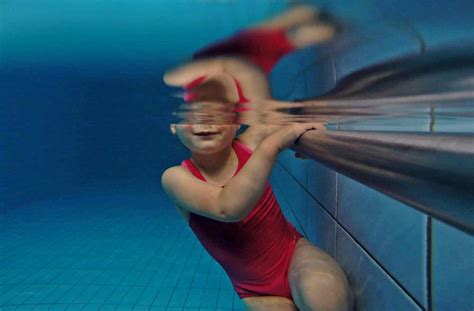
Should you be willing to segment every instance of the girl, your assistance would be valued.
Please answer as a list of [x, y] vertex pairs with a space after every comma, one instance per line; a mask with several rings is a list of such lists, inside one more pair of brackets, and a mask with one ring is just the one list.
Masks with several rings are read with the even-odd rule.
[[[238, 295], [244, 302], [248, 310], [304, 310], [324, 310], [351, 311], [352, 294], [342, 270], [332, 258], [306, 240], [284, 217], [267, 180], [279, 152], [291, 146], [306, 132], [321, 126], [313, 124], [296, 124], [284, 126], [259, 125], [260, 117], [236, 139], [236, 134], [239, 126], [229, 121], [211, 122], [219, 113], [210, 111], [211, 102], [199, 116], [207, 122], [192, 121], [171, 125], [171, 131], [191, 151], [191, 157], [180, 165], [167, 169], [162, 176], [163, 188], [175, 203], [178, 210], [202, 244], [214, 259], [219, 262], [228, 275]], [[240, 103], [240, 117], [250, 110], [255, 111], [272, 98], [266, 75], [280, 58], [294, 48], [307, 45], [316, 40], [325, 41], [333, 36], [334, 26], [314, 22], [318, 12], [306, 7], [296, 9], [195, 54], [194, 61], [166, 74], [164, 80], [169, 85], [185, 87], [185, 101], [210, 101], [214, 103]], [[280, 43], [275, 47], [275, 39]]]
[[191, 158], [182, 162], [180, 166], [171, 167], [165, 171], [162, 177], [163, 188], [176, 204], [178, 210], [210, 255], [219, 262], [228, 275], [238, 295], [244, 302], [248, 310], [350, 310], [350, 290], [344, 274], [335, 261], [321, 250], [310, 244], [284, 217], [267, 180], [279, 152], [291, 146], [306, 131], [315, 129], [312, 124], [295, 124], [282, 127], [274, 133], [276, 126], [252, 126], [237, 138], [235, 136], [239, 126], [234, 124], [173, 124], [170, 129], [191, 152]]

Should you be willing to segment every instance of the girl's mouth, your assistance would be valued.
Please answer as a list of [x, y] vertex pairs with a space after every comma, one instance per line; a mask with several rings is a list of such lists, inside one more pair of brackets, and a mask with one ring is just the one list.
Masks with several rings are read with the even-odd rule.
[[194, 135], [199, 136], [210, 136], [218, 134], [218, 132], [205, 131], [203, 132], [198, 132], [194, 133]]

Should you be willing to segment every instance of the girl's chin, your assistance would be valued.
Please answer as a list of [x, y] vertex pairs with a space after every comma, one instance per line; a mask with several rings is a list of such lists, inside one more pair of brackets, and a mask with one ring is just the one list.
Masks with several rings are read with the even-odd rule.
[[221, 151], [226, 148], [227, 145], [215, 144], [211, 143], [206, 144], [206, 143], [199, 144], [201, 145], [196, 147], [192, 149], [193, 152], [198, 154], [209, 155], [217, 153]]
[[193, 153], [197, 154], [206, 155], [210, 155], [215, 154], [222, 150], [223, 149], [211, 148], [199, 148], [201, 149], [196, 149], [192, 150], [193, 152]]

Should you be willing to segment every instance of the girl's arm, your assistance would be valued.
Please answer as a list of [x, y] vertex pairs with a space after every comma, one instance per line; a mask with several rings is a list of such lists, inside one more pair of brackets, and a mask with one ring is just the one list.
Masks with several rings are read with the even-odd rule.
[[231, 179], [227, 185], [222, 188], [197, 179], [181, 167], [174, 167], [167, 170], [162, 177], [162, 183], [163, 187], [170, 197], [180, 206], [190, 212], [221, 221], [228, 222], [235, 222], [244, 219], [251, 211], [263, 193], [269, 175], [279, 152], [289, 147], [305, 132], [314, 128], [312, 124], [297, 124], [288, 126], [265, 138], [257, 147], [245, 165], [236, 176]]
[[[252, 150], [255, 150], [259, 144], [263, 141], [268, 137], [274, 134], [288, 126], [289, 125], [267, 124], [253, 124], [246, 129], [245, 132], [239, 135], [238, 139]], [[324, 130], [326, 129], [323, 123], [311, 123], [311, 128], [319, 130]]]

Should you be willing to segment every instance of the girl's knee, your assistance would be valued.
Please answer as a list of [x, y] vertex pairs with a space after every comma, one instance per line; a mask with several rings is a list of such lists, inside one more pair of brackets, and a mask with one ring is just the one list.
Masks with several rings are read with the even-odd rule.
[[300, 274], [300, 279], [295, 282], [294, 297], [296, 303], [301, 310], [306, 311], [320, 310], [343, 311], [350, 311], [352, 307], [352, 292], [344, 275], [339, 271], [330, 271], [324, 272], [310, 273], [308, 272]]
[[294, 260], [290, 266], [289, 279], [291, 289], [295, 302], [301, 310], [306, 311], [311, 310], [333, 310], [350, 311], [352, 303], [352, 293], [347, 280], [343, 271], [334, 259], [321, 250], [309, 244], [309, 242], [302, 241], [295, 252]]

